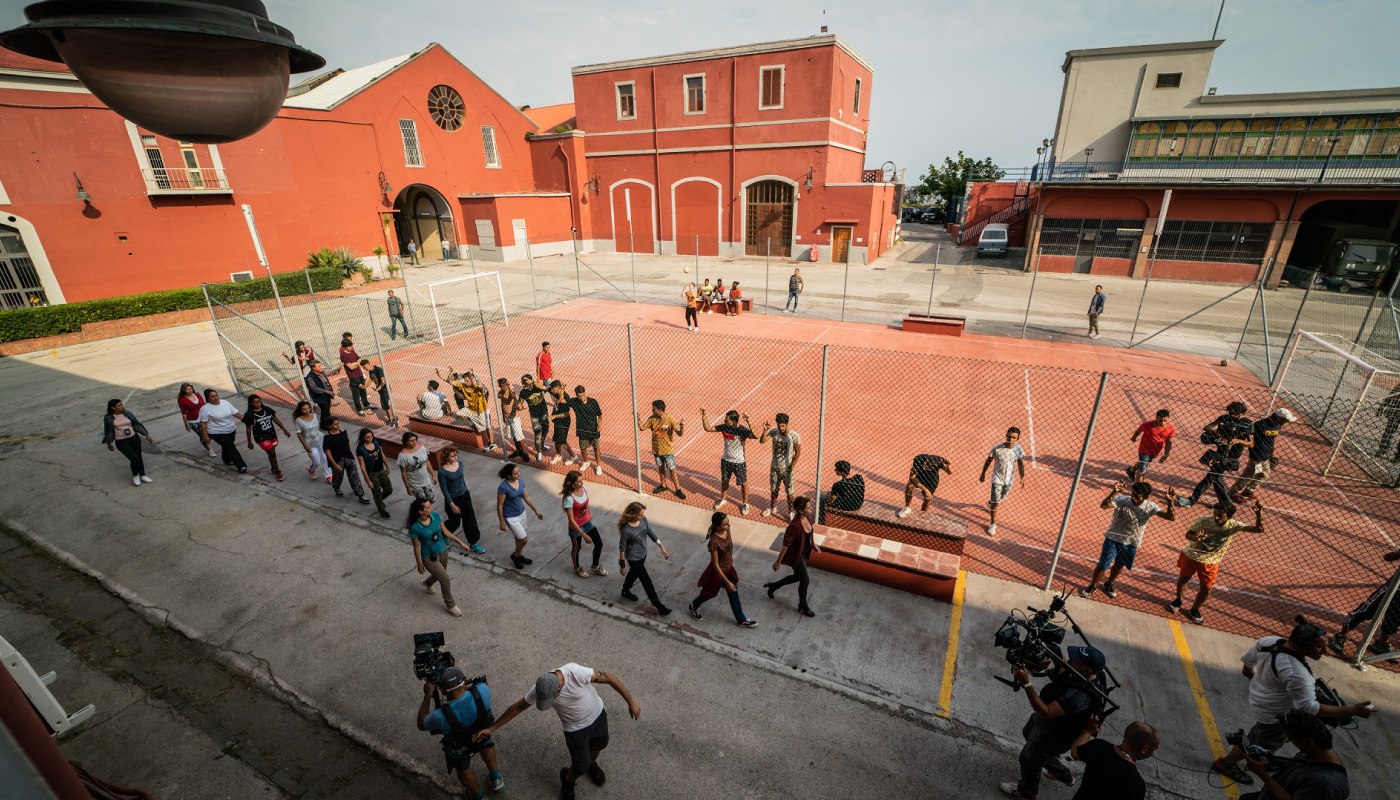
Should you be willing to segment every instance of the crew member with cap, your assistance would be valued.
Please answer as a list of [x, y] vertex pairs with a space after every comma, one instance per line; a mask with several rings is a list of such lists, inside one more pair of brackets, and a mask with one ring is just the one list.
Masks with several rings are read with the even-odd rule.
[[[417, 725], [420, 730], [443, 735], [442, 746], [449, 771], [455, 771], [459, 780], [469, 793], [465, 797], [480, 800], [484, 795], [470, 766], [471, 755], [479, 752], [488, 770], [491, 787], [494, 792], [504, 791], [505, 783], [498, 770], [495, 743], [488, 736], [478, 740], [472, 734], [490, 722], [490, 690], [485, 681], [468, 686], [466, 676], [460, 668], [451, 667], [442, 671], [436, 683], [424, 682], [424, 696], [418, 712]], [[435, 690], [440, 688], [446, 699], [439, 708], [430, 712], [429, 705]]]
[[[1327, 637], [1324, 629], [1298, 616], [1296, 625], [1287, 638], [1268, 636], [1259, 639], [1242, 657], [1242, 674], [1249, 679], [1249, 702], [1256, 720], [1245, 736], [1245, 742], [1273, 753], [1289, 741], [1282, 719], [1289, 711], [1297, 709], [1316, 716], [1352, 716], [1368, 718], [1376, 712], [1374, 706], [1364, 700], [1349, 706], [1336, 706], [1320, 703], [1316, 695], [1316, 681], [1306, 659], [1319, 660], [1325, 652]], [[1253, 778], [1238, 765], [1245, 755], [1239, 746], [1233, 746], [1227, 755], [1213, 762], [1211, 769], [1243, 784], [1253, 783]]]
[[560, 719], [571, 761], [569, 766], [560, 770], [561, 800], [573, 800], [575, 796], [575, 780], [586, 773], [597, 786], [603, 786], [607, 777], [597, 763], [598, 756], [609, 743], [607, 716], [602, 699], [593, 684], [611, 685], [627, 703], [630, 716], [635, 720], [640, 717], [641, 709], [617, 676], [573, 663], [566, 663], [558, 669], [542, 674], [522, 699], [512, 704], [496, 722], [475, 735], [476, 742], [485, 741], [506, 724], [533, 705], [540, 710], [554, 709]]
[[1038, 692], [1030, 680], [1029, 672], [1021, 665], [1012, 670], [1013, 680], [1023, 688], [1033, 712], [1021, 730], [1026, 742], [1019, 756], [1020, 781], [1000, 783], [1000, 790], [1008, 797], [1032, 800], [1037, 797], [1042, 772], [1067, 786], [1075, 786], [1075, 778], [1059, 759], [1077, 743], [1084, 741], [1083, 734], [1097, 732], [1102, 708], [1103, 673], [1106, 666], [1105, 656], [1097, 648], [1072, 646], [1067, 648], [1067, 667], [1057, 666], [1043, 692]]
[[1279, 408], [1266, 418], [1256, 421], [1253, 425], [1253, 440], [1248, 452], [1248, 461], [1240, 476], [1234, 483], [1230, 490], [1230, 497], [1235, 503], [1256, 498], [1254, 492], [1267, 479], [1279, 460], [1274, 454], [1275, 445], [1281, 429], [1286, 423], [1294, 422], [1297, 418], [1289, 409]]

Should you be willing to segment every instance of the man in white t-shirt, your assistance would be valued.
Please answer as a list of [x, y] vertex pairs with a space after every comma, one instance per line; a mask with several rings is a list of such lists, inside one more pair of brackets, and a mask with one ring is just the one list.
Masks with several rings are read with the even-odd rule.
[[428, 389], [420, 395], [419, 400], [420, 412], [424, 419], [433, 420], [442, 419], [445, 415], [448, 401], [446, 395], [439, 390], [439, 383], [435, 380], [429, 380]]
[[575, 796], [575, 780], [586, 773], [597, 786], [604, 786], [607, 777], [596, 762], [601, 751], [607, 747], [609, 739], [606, 711], [602, 699], [592, 684], [600, 683], [610, 685], [627, 701], [630, 717], [639, 719], [641, 708], [616, 676], [570, 662], [541, 676], [523, 698], [510, 706], [493, 725], [477, 733], [474, 738], [482, 742], [532, 705], [540, 710], [554, 709], [560, 720], [571, 759], [570, 766], [560, 770], [562, 800], [573, 800]]
[[995, 536], [997, 511], [1000, 504], [1009, 492], [1018, 471], [1023, 482], [1026, 478], [1023, 460], [1024, 452], [1018, 442], [1021, 433], [1018, 427], [1013, 426], [1007, 430], [1005, 442], [992, 448], [983, 466], [980, 481], [986, 482], [988, 469], [995, 464], [992, 474], [992, 485], [988, 506], [990, 518], [986, 533], [990, 536]]
[[1147, 482], [1139, 481], [1132, 484], [1130, 495], [1125, 495], [1123, 483], [1116, 481], [1101, 504], [1103, 510], [1113, 509], [1113, 515], [1106, 533], [1100, 556], [1089, 585], [1079, 591], [1079, 596], [1087, 598], [1094, 594], [1105, 571], [1111, 569], [1108, 580], [1103, 585], [1104, 594], [1110, 598], [1116, 598], [1115, 581], [1123, 568], [1132, 569], [1138, 548], [1143, 540], [1146, 525], [1153, 516], [1160, 515], [1169, 521], [1175, 520], [1176, 494], [1174, 488], [1169, 487], [1166, 494], [1167, 500], [1165, 511], [1150, 499], [1152, 488]]

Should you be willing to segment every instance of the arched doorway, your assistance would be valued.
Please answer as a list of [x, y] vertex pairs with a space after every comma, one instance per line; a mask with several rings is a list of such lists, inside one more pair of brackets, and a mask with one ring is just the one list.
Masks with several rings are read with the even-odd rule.
[[396, 226], [400, 252], [407, 254], [409, 241], [415, 242], [420, 257], [440, 259], [444, 257], [444, 247], [451, 247], [459, 244], [450, 207], [441, 193], [425, 185], [413, 184], [401, 190], [395, 200]]
[[10, 310], [49, 305], [51, 301], [43, 286], [38, 270], [19, 230], [0, 223], [0, 309]]
[[794, 221], [794, 185], [778, 180], [763, 180], [748, 185], [746, 191], [745, 228], [745, 254], [755, 256], [773, 255], [786, 258], [791, 256]]

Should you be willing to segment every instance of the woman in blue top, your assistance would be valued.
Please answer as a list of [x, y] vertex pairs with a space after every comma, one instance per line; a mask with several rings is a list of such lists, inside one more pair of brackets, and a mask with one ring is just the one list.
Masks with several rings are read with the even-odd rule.
[[462, 612], [453, 599], [450, 580], [446, 568], [448, 561], [447, 540], [455, 541], [465, 549], [467, 545], [446, 529], [439, 514], [432, 510], [432, 503], [424, 498], [414, 499], [411, 506], [407, 526], [418, 574], [429, 574], [422, 584], [429, 594], [436, 593], [435, 584], [440, 584], [447, 611], [454, 616], [461, 616]]
[[455, 533], [460, 526], [473, 553], [485, 553], [484, 548], [479, 545], [480, 533], [475, 515], [473, 502], [467, 485], [464, 472], [458, 459], [458, 449], [452, 446], [448, 446], [439, 451], [440, 466], [437, 475], [439, 487], [443, 493], [447, 518], [444, 524], [447, 531]]
[[518, 466], [508, 463], [502, 467], [498, 474], [502, 481], [499, 485], [497, 496], [497, 513], [500, 530], [504, 531], [509, 530], [515, 538], [515, 551], [510, 558], [518, 570], [533, 561], [521, 555], [528, 540], [526, 525], [526, 505], [533, 511], [538, 519], [542, 519], [542, 514], [532, 502], [523, 484]]

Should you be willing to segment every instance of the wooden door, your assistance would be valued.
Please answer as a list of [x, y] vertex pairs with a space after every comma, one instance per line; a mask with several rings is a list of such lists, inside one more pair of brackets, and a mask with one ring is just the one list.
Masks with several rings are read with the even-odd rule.
[[791, 246], [793, 226], [793, 186], [779, 181], [763, 181], [747, 187], [745, 254], [755, 256], [769, 255], [786, 258], [791, 256]]
[[832, 227], [832, 246], [831, 262], [836, 263], [848, 263], [852, 227]]

